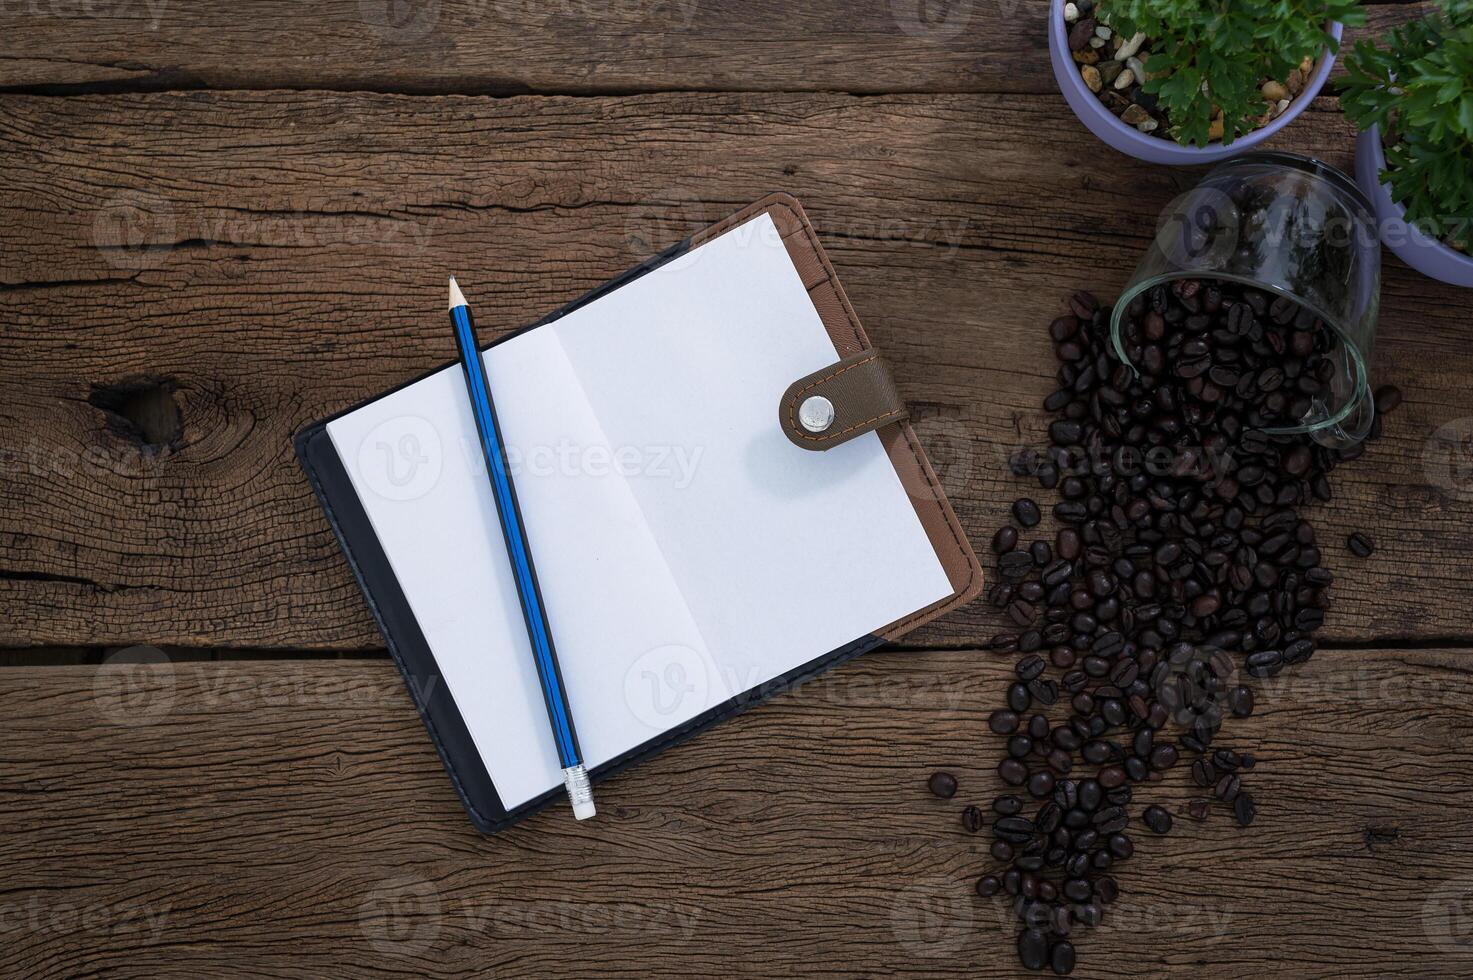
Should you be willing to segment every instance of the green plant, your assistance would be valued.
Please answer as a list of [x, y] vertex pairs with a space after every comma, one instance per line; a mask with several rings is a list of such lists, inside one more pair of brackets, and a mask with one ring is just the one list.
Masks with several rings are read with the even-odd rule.
[[1467, 252], [1473, 239], [1473, 0], [1445, 0], [1440, 9], [1423, 19], [1400, 26], [1388, 35], [1384, 49], [1369, 41], [1361, 41], [1346, 61], [1349, 72], [1342, 95], [1342, 106], [1349, 117], [1364, 131], [1374, 125], [1380, 128], [1387, 164], [1381, 178], [1390, 184], [1392, 197], [1405, 206], [1408, 219], [1434, 237], [1448, 239]]
[[1307, 58], [1316, 59], [1324, 48], [1336, 49], [1336, 41], [1324, 31], [1327, 22], [1363, 23], [1366, 16], [1356, 0], [1103, 0], [1098, 11], [1111, 28], [1129, 36], [1142, 32], [1151, 42], [1151, 54], [1142, 62], [1148, 74], [1142, 90], [1157, 97], [1172, 123], [1172, 135], [1181, 143], [1204, 146], [1212, 139], [1212, 120], [1218, 108], [1222, 110], [1224, 144], [1256, 127], [1254, 120], [1270, 111], [1260, 88], [1266, 79], [1283, 82]]

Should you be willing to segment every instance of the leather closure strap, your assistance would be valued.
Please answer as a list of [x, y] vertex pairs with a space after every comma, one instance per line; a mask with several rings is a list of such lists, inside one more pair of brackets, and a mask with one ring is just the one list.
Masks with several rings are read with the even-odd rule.
[[904, 420], [908, 415], [886, 366], [876, 350], [868, 348], [794, 382], [784, 393], [779, 408], [780, 425], [790, 441], [802, 448], [816, 451], [825, 450], [888, 424]]

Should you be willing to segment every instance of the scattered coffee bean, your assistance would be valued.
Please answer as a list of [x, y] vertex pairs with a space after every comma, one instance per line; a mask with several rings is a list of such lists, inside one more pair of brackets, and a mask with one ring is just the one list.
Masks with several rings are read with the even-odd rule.
[[1142, 813], [1142, 820], [1149, 829], [1158, 834], [1164, 834], [1170, 831], [1173, 822], [1170, 813], [1159, 805], [1150, 805]]
[[1204, 758], [1199, 758], [1192, 764], [1191, 771], [1192, 780], [1198, 787], [1208, 787], [1214, 785], [1216, 778], [1216, 772], [1212, 762]]
[[1054, 787], [1054, 777], [1048, 771], [1040, 771], [1029, 777], [1027, 787], [1030, 794], [1036, 798], [1043, 798], [1050, 795]]
[[1354, 555], [1361, 558], [1368, 558], [1375, 550], [1375, 545], [1371, 538], [1360, 532], [1354, 532], [1347, 538], [1347, 546]]
[[1233, 715], [1237, 717], [1247, 717], [1253, 713], [1254, 705], [1254, 697], [1252, 689], [1242, 684], [1233, 688], [1228, 695], [1228, 704]]
[[958, 788], [957, 778], [949, 772], [939, 771], [931, 775], [927, 784], [931, 794], [941, 798], [950, 798], [954, 796]]
[[976, 833], [983, 827], [984, 819], [982, 810], [973, 804], [963, 808], [961, 815], [962, 826], [970, 833]]
[[1014, 795], [1004, 795], [996, 798], [993, 803], [993, 810], [1000, 815], [1014, 815], [1020, 812], [1023, 804], [1021, 799]]
[[1037, 526], [1041, 519], [1039, 508], [1035, 502], [1027, 498], [1020, 498], [1014, 502], [1012, 509], [1013, 515], [1020, 525], [1026, 528], [1031, 528]]
[[1256, 815], [1256, 808], [1251, 793], [1240, 792], [1234, 801], [1233, 805], [1235, 817], [1240, 826], [1247, 827], [1252, 823]]
[[1007, 785], [1020, 786], [1028, 780], [1028, 771], [1026, 765], [1014, 758], [1008, 758], [999, 763], [998, 770], [999, 775]]
[[1030, 970], [1041, 970], [1046, 965], [1048, 953], [1048, 943], [1043, 931], [1037, 928], [1027, 928], [1020, 933], [1017, 943], [1019, 957], [1024, 967]]
[[1036, 655], [1031, 655], [1020, 660], [1016, 666], [1015, 671], [1020, 679], [1026, 682], [1035, 679], [1043, 673], [1047, 666], [1043, 658]]
[[[1253, 714], [1254, 691], [1238, 677], [1267, 677], [1312, 658], [1333, 580], [1301, 508], [1332, 498], [1330, 472], [1365, 449], [1329, 450], [1306, 437], [1268, 433], [1297, 423], [1336, 381], [1343, 360], [1338, 335], [1292, 301], [1233, 283], [1180, 280], [1151, 287], [1122, 309], [1119, 346], [1137, 370], [1117, 361], [1107, 311], [1087, 294], [1077, 294], [1049, 329], [1059, 363], [1057, 390], [1046, 398], [1049, 446], [1020, 448], [1008, 461], [1013, 474], [1056, 493], [1046, 505], [1060, 525], [1052, 540], [1022, 546], [1018, 529], [1038, 526], [1043, 508], [1026, 496], [1013, 502], [1009, 524], [994, 536], [997, 572], [987, 598], [1021, 631], [998, 634], [988, 646], [999, 654], [1021, 653], [1004, 710], [989, 716], [989, 729], [1007, 738], [998, 776], [1021, 791], [996, 798], [991, 853], [1007, 870], [977, 882], [979, 896], [1004, 892], [1017, 900], [1020, 959], [1031, 969], [1073, 970], [1071, 930], [1098, 925], [1119, 887], [1104, 871], [1135, 854], [1127, 829], [1135, 815], [1155, 834], [1169, 832], [1173, 816], [1159, 804], [1136, 809], [1131, 800], [1190, 761], [1190, 780], [1230, 805], [1240, 825], [1252, 823], [1255, 804], [1241, 782], [1254, 760], [1220, 743], [1223, 720]], [[1385, 386], [1376, 392], [1378, 414], [1372, 437], [1401, 396]], [[1041, 712], [1062, 698], [1072, 712], [1049, 722]], [[1205, 820], [1209, 801], [1194, 798], [1183, 812]], [[1347, 545], [1363, 558], [1375, 547], [1359, 533]]]
[[1054, 944], [1049, 955], [1049, 964], [1052, 971], [1058, 976], [1066, 976], [1071, 974], [1076, 964], [1076, 954], [1073, 946], [1069, 941], [1062, 940]]

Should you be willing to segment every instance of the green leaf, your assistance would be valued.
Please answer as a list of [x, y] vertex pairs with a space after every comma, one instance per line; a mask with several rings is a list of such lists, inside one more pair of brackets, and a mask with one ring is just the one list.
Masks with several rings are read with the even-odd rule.
[[1409, 218], [1443, 234], [1456, 221], [1466, 228], [1473, 219], [1473, 0], [1442, 0], [1441, 9], [1392, 30], [1376, 44], [1364, 40], [1345, 58], [1346, 76], [1340, 101], [1348, 116], [1363, 130], [1374, 124], [1381, 127], [1387, 163], [1385, 177], [1395, 198], [1406, 206]]

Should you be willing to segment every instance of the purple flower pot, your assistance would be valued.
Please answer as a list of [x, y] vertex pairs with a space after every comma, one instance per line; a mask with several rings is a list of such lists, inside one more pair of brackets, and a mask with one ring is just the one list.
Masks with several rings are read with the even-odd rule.
[[[1334, 64], [1335, 54], [1326, 49], [1303, 91], [1293, 99], [1285, 112], [1262, 128], [1241, 136], [1228, 145], [1215, 143], [1199, 148], [1141, 132], [1114, 115], [1086, 85], [1068, 47], [1068, 29], [1063, 12], [1065, 0], [1051, 0], [1049, 27], [1051, 60], [1057, 83], [1075, 114], [1094, 135], [1117, 150], [1147, 162], [1174, 165], [1191, 165], [1213, 163], [1248, 150], [1268, 139], [1289, 124], [1313, 99], [1324, 85]], [[1338, 41], [1342, 35], [1343, 26], [1336, 22], [1329, 25], [1328, 31]]]
[[1473, 257], [1450, 247], [1422, 232], [1407, 222], [1405, 208], [1392, 199], [1390, 185], [1381, 181], [1380, 174], [1386, 165], [1382, 142], [1378, 127], [1373, 126], [1357, 139], [1355, 169], [1357, 183], [1363, 192], [1372, 202], [1382, 243], [1408, 265], [1430, 278], [1454, 285], [1473, 288]]

